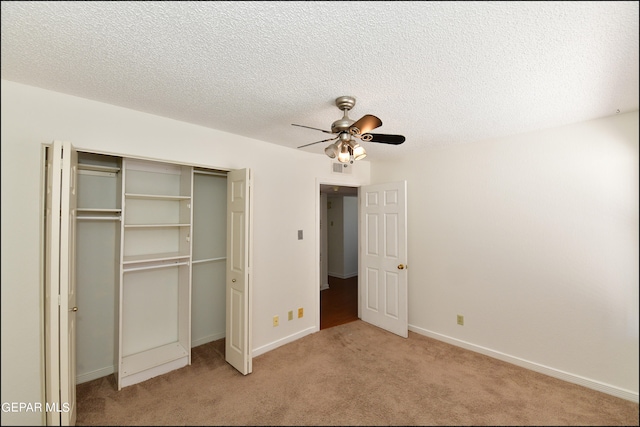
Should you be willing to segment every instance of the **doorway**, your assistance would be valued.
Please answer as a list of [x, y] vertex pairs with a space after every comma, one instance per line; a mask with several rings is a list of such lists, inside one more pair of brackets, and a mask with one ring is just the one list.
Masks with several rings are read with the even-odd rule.
[[320, 189], [321, 212], [320, 231], [321, 236], [320, 253], [320, 330], [324, 329], [353, 321], [358, 319], [358, 188], [346, 186], [321, 184]]

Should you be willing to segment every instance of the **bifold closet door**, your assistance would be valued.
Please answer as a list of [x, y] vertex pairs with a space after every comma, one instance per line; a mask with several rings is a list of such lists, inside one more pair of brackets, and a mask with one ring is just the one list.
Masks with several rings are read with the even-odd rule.
[[252, 372], [251, 308], [251, 267], [253, 263], [251, 247], [252, 231], [252, 192], [251, 171], [247, 169], [230, 171], [227, 177], [227, 247], [226, 302], [226, 324], [225, 359], [240, 372], [245, 375]]
[[54, 141], [51, 147], [46, 149], [47, 161], [45, 215], [45, 396], [48, 407], [56, 409], [47, 411], [47, 425], [74, 425], [76, 417], [76, 313], [79, 309], [76, 305], [75, 251], [77, 191], [77, 153], [69, 142]]

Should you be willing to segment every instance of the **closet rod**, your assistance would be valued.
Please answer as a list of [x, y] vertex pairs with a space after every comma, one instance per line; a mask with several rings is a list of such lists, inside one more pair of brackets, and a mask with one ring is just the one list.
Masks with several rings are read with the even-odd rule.
[[125, 268], [122, 273], [126, 273], [128, 272], [145, 270], [172, 267], [180, 266], [189, 264], [189, 262], [182, 262], [178, 263], [166, 264], [141, 267]]
[[207, 175], [219, 176], [223, 177], [227, 177], [227, 173], [221, 172], [213, 172], [198, 170], [194, 170], [194, 173], [198, 174]]
[[226, 257], [219, 257], [217, 258], [213, 258], [198, 260], [194, 260], [193, 259], [192, 264], [195, 264], [209, 262], [224, 260], [226, 260]]

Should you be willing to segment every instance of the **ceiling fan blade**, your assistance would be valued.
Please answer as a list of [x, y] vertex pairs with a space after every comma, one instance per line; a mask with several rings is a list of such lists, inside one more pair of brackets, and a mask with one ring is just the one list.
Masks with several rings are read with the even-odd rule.
[[367, 133], [376, 128], [382, 126], [382, 121], [378, 117], [371, 115], [365, 115], [357, 121], [351, 125], [350, 129], [351, 133], [356, 134], [362, 134]]
[[399, 145], [405, 142], [405, 138], [403, 135], [381, 134], [368, 133], [363, 135], [363, 140], [367, 137], [364, 135], [370, 135], [371, 137], [370, 142], [382, 143], [395, 145]]
[[334, 140], [338, 139], [338, 137], [334, 137], [334, 138], [327, 139], [307, 144], [298, 147], [296, 148], [301, 148], [316, 144], [320, 143]]
[[315, 130], [319, 130], [319, 131], [331, 134], [333, 134], [333, 132], [321, 129], [316, 128], [303, 125], [295, 124], [291, 124], [294, 126], [302, 127], [311, 129]]

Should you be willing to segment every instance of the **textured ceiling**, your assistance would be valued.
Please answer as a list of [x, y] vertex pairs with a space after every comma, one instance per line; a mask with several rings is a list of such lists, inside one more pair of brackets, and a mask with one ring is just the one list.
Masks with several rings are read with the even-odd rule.
[[[373, 132], [406, 135], [406, 142], [400, 146], [364, 143], [371, 159], [407, 155], [416, 151], [521, 133], [637, 110], [639, 87], [638, 2], [361, 2], [23, 2], [1, 1], [1, 78], [205, 126], [293, 148], [332, 136], [319, 131], [291, 126], [295, 123], [327, 130], [342, 114], [333, 101], [341, 95], [355, 96], [357, 103], [348, 115], [355, 120], [366, 114], [375, 114], [384, 124]], [[322, 154], [325, 142], [302, 149]]]

